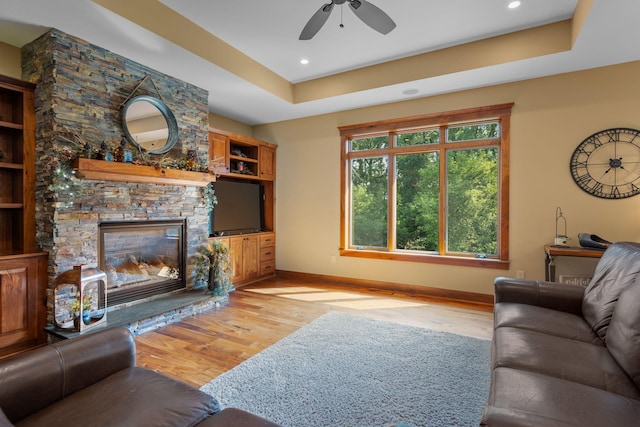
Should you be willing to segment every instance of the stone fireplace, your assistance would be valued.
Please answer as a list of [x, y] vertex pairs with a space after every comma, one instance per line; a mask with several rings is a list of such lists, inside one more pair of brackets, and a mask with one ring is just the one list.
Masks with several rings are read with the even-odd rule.
[[[137, 296], [140, 281], [123, 287], [117, 268], [112, 294], [107, 299], [125, 307], [133, 299], [194, 287], [192, 257], [208, 238], [208, 212], [199, 187], [182, 183], [119, 181], [104, 179], [84, 179], [70, 174], [61, 179], [59, 174], [65, 160], [63, 154], [77, 148], [78, 142], [96, 151], [103, 143], [112, 151], [124, 137], [120, 116], [121, 105], [135, 89], [137, 95], [150, 95], [161, 98], [175, 115], [179, 129], [178, 142], [169, 152], [161, 156], [166, 160], [184, 160], [188, 151], [195, 152], [205, 163], [208, 158], [208, 95], [205, 90], [151, 69], [82, 40], [54, 29], [22, 48], [23, 79], [36, 84], [36, 160], [38, 173], [36, 179], [36, 243], [42, 250], [48, 252], [48, 323], [53, 324], [53, 281], [60, 273], [70, 270], [76, 265], [96, 266], [108, 273], [116, 259], [123, 270], [125, 261], [138, 264], [142, 275], [161, 277], [161, 284]], [[127, 233], [120, 231], [105, 231], [112, 223], [147, 225], [162, 223], [181, 224], [177, 232], [173, 227], [150, 231], [175, 244], [174, 233], [182, 243], [178, 248], [144, 240], [144, 246], [158, 246], [161, 252], [154, 255], [168, 261], [162, 278], [149, 262], [154, 257], [123, 242], [124, 253], [102, 245]], [[106, 252], [108, 257], [103, 260], [99, 257]], [[169, 256], [166, 251], [176, 251]]]

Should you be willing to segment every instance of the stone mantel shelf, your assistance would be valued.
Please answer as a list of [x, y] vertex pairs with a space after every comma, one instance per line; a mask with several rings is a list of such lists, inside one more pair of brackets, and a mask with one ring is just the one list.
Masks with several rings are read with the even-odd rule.
[[203, 187], [216, 180], [215, 175], [203, 172], [195, 172], [173, 169], [157, 168], [153, 166], [148, 166], [79, 158], [74, 161], [73, 167], [76, 172], [76, 176], [83, 179], [128, 182], [148, 183], [189, 186]]

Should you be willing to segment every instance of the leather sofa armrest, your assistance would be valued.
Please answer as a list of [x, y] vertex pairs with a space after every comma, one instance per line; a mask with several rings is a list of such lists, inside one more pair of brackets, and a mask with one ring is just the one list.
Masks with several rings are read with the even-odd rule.
[[64, 379], [63, 384], [62, 397], [65, 397], [99, 381], [119, 371], [136, 365], [135, 341], [132, 333], [126, 327], [116, 327], [85, 335], [69, 340], [63, 341], [53, 344], [59, 355], [62, 366]]
[[125, 328], [113, 328], [92, 333], [20, 353], [0, 359], [0, 406], [10, 421], [16, 423], [30, 415], [60, 400], [70, 394], [94, 383], [114, 373], [131, 366], [135, 366], [135, 342], [130, 331]]
[[578, 315], [582, 315], [582, 302], [584, 294], [584, 288], [579, 286], [565, 284], [561, 283], [512, 278], [506, 277], [499, 277], [494, 280], [495, 299], [495, 303], [508, 302], [527, 304], [567, 312]]
[[45, 346], [0, 359], [0, 406], [8, 419], [14, 423], [56, 402], [61, 399], [60, 391], [62, 387], [62, 371], [57, 354], [51, 346]]

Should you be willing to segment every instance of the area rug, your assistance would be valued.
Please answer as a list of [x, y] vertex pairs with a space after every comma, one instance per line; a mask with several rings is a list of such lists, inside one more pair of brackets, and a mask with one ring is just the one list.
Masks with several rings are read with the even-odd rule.
[[490, 341], [387, 322], [339, 312], [329, 312], [202, 387], [203, 391], [217, 398], [223, 407], [238, 407], [288, 427], [337, 426], [363, 427], [404, 425], [413, 427], [424, 426], [478, 426], [482, 407], [487, 402], [490, 377]]

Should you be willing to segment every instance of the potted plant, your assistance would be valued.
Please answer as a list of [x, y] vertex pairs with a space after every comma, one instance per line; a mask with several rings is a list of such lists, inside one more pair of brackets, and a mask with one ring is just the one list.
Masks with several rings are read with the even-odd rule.
[[226, 296], [232, 287], [230, 276], [232, 271], [230, 258], [229, 249], [226, 245], [219, 241], [213, 239], [209, 244], [201, 246], [198, 250], [196, 257], [194, 272], [196, 283], [201, 282], [206, 282], [209, 290], [215, 295], [222, 296]]
[[[92, 309], [90, 296], [84, 295], [82, 302], [82, 319], [85, 324], [89, 323], [91, 318], [90, 314], [90, 310]], [[77, 328], [79, 324], [80, 313], [80, 309], [81, 303], [79, 299], [75, 298], [69, 303], [69, 308], [73, 314], [74, 320], [74, 325], [75, 323]]]

